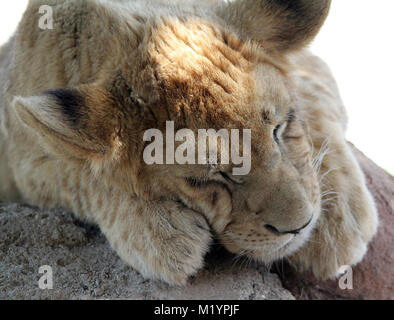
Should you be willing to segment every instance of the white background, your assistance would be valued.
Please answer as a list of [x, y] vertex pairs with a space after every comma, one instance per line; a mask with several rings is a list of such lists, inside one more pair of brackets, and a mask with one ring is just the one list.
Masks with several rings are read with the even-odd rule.
[[[348, 138], [352, 142], [368, 156], [381, 166], [394, 174], [394, 101], [393, 97], [394, 89], [394, 0], [333, 0], [332, 10], [324, 27], [312, 46], [312, 50], [328, 62], [338, 82], [350, 119]], [[0, 44], [6, 41], [14, 31], [27, 3], [27, 0], [13, 0], [11, 1], [0, 1]]]

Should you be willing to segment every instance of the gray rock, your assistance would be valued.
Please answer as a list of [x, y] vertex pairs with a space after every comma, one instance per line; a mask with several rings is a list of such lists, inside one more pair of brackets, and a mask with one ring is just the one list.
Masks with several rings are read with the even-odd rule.
[[[251, 299], [255, 300], [274, 299], [295, 299], [290, 293], [282, 287], [277, 275], [266, 272], [261, 266], [251, 265], [247, 260], [234, 261], [233, 257], [220, 251], [212, 253], [207, 257], [207, 266], [183, 288], [173, 288], [163, 283], [144, 280], [138, 273], [121, 261], [98, 230], [93, 227], [80, 223], [67, 213], [55, 210], [42, 212], [33, 207], [16, 205], [0, 206], [0, 299], [203, 299]], [[39, 268], [45, 265], [51, 266], [53, 273], [53, 290], [41, 290], [38, 283], [43, 274], [39, 274]]]

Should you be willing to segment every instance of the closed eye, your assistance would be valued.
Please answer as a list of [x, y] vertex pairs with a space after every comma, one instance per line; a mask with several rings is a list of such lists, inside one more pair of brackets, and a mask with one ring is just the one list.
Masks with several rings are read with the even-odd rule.
[[200, 179], [192, 177], [189, 177], [185, 179], [187, 183], [191, 186], [195, 188], [203, 188], [208, 186], [208, 183], [209, 181], [205, 179]]
[[273, 136], [276, 143], [279, 144], [279, 139], [278, 134], [279, 130], [281, 127], [281, 125], [280, 125], [276, 126], [276, 127], [273, 132]]
[[227, 181], [233, 184], [242, 185], [244, 182], [242, 180], [238, 179], [236, 179], [232, 177], [228, 174], [226, 172], [220, 171], [219, 170], [219, 174]]
[[296, 114], [294, 109], [290, 109], [290, 110], [287, 115], [287, 118], [285, 122], [276, 126], [273, 132], [273, 137], [276, 143], [278, 144], [280, 143], [280, 139], [279, 139], [281, 131], [285, 131], [280, 129], [284, 128], [284, 129], [296, 119]]
[[214, 185], [222, 188], [228, 190], [228, 186], [223, 182], [215, 180], [202, 179], [193, 177], [187, 177], [189, 178], [185, 178], [185, 179], [189, 186], [190, 186], [197, 189], [202, 189], [207, 188]]

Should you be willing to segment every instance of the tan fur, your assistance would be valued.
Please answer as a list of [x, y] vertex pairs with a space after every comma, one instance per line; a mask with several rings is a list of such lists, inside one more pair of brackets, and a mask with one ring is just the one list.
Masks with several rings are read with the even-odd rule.
[[[286, 257], [301, 270], [311, 270], [320, 278], [335, 277], [341, 265], [359, 263], [377, 227], [376, 210], [360, 169], [345, 141], [346, 116], [334, 80], [323, 62], [302, 49], [317, 33], [327, 14], [330, 1], [277, 1], [232, 1], [230, 5], [223, 2], [207, 0], [196, 6], [193, 1], [177, 1], [31, 0], [15, 36], [0, 52], [1, 79], [0, 116], [1, 123], [0, 146], [1, 198], [7, 201], [19, 199], [43, 207], [64, 207], [79, 217], [98, 224], [118, 254], [146, 277], [180, 285], [202, 267], [204, 256], [214, 235], [232, 252], [267, 262]], [[166, 120], [173, 120], [177, 129], [232, 128], [252, 130], [252, 171], [234, 184], [223, 178], [218, 170], [231, 174], [232, 166], [174, 165], [146, 165], [142, 160], [144, 130], [156, 128], [164, 132]], [[39, 30], [38, 25], [38, 6], [53, 5], [55, 17], [53, 30]], [[273, 131], [280, 123], [279, 146], [274, 140]]]

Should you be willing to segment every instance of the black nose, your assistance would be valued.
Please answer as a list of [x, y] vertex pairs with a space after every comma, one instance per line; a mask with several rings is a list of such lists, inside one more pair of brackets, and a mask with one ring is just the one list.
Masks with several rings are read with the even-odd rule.
[[286, 231], [281, 231], [279, 230], [274, 226], [267, 224], [266, 223], [265, 228], [273, 233], [278, 234], [298, 234], [304, 229], [311, 223], [313, 217], [311, 217], [311, 218], [305, 225], [300, 228], [294, 230]]

